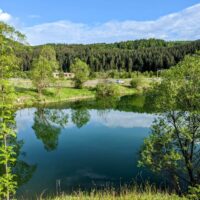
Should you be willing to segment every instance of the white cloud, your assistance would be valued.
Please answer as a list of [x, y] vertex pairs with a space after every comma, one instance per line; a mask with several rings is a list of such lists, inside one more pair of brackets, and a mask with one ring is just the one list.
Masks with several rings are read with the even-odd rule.
[[[107, 127], [116, 128], [118, 127], [123, 128], [149, 128], [156, 117], [156, 115], [154, 114], [140, 113], [126, 112], [122, 112], [114, 110], [105, 110], [101, 111], [97, 110], [89, 110], [91, 118], [90, 119], [90, 123], [94, 123], [98, 125], [102, 125]], [[36, 110], [32, 108], [30, 109], [24, 109], [17, 111], [16, 119], [17, 123], [17, 126], [18, 130], [23, 130], [26, 126], [27, 125], [31, 127], [33, 125], [34, 121], [34, 114]], [[66, 109], [62, 111], [69, 116], [68, 122], [65, 127], [66, 128], [72, 128], [76, 126], [72, 121], [72, 115], [71, 117], [72, 110], [70, 109]]]
[[144, 38], [150, 38], [154, 37], [169, 40], [194, 40], [200, 38], [200, 4], [197, 4], [180, 12], [171, 14], [160, 18], [154, 21], [144, 21], [140, 22], [136, 21], [111, 21], [101, 24], [93, 25], [89, 25], [81, 23], [75, 23], [68, 21], [60, 21], [49, 23], [40, 24], [35, 26], [29, 27], [24, 28], [23, 30], [31, 44], [54, 43], [88, 43], [107, 42], [111, 42]]
[[11, 15], [7, 13], [0, 9], [0, 21], [2, 21], [8, 23], [11, 21], [12, 17]]
[[113, 111], [102, 113], [102, 114], [95, 111], [92, 112], [92, 121], [98, 124], [101, 124], [107, 127], [118, 128], [116, 127], [125, 128], [149, 128], [156, 117], [156, 115], [143, 113], [122, 112], [118, 111], [115, 111], [111, 110]]
[[12, 26], [14, 26], [17, 30], [21, 30], [20, 29], [22, 26], [20, 21], [19, 18], [15, 17], [14, 17], [10, 14], [6, 12], [1, 9], [0, 10], [0, 21], [4, 22]]
[[[132, 20], [122, 21], [109, 21], [105, 23], [100, 24], [96, 24], [90, 25], [82, 23], [76, 23], [66, 20], [59, 21], [48, 23], [39, 24], [34, 26], [28, 27], [21, 27], [21, 31], [26, 34], [29, 43], [34, 45], [46, 43], [87, 43], [110, 42], [138, 39], [145, 38], [159, 38], [167, 40], [193, 40], [200, 39], [200, 4], [197, 4], [182, 11], [164, 16], [156, 20], [152, 21], [136, 21]], [[8, 21], [12, 19], [10, 15], [0, 10], [0, 20], [3, 19]], [[35, 16], [31, 16], [34, 18]]]

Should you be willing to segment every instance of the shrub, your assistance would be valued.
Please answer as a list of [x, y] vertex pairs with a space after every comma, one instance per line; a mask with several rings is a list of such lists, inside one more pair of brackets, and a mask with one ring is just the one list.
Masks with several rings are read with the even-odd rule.
[[119, 78], [119, 72], [116, 70], [111, 70], [107, 73], [109, 73], [109, 78]]
[[128, 78], [128, 72], [124, 71], [120, 71], [119, 74], [119, 78], [123, 79]]
[[92, 71], [91, 70], [89, 77], [91, 79], [96, 79], [97, 77], [97, 73]]
[[188, 199], [193, 200], [199, 200], [200, 198], [200, 185], [197, 185], [193, 187], [189, 187], [189, 194], [187, 196]]
[[142, 74], [146, 77], [149, 77], [150, 75], [148, 71], [146, 71]]
[[96, 95], [98, 98], [105, 97], [114, 97], [119, 96], [119, 88], [118, 86], [114, 84], [102, 83], [103, 84], [98, 84], [96, 88]]
[[140, 78], [133, 78], [130, 83], [131, 87], [135, 89], [140, 89], [140, 88], [142, 85], [142, 79]]
[[151, 77], [153, 77], [154, 76], [154, 72], [153, 71], [149, 71], [150, 78]]

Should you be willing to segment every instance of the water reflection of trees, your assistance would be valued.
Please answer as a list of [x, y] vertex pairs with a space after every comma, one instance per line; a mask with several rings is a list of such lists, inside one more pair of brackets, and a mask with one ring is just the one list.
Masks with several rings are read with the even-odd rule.
[[107, 121], [107, 115], [110, 113], [111, 109], [115, 109], [117, 106], [118, 101], [119, 103], [119, 99], [117, 98], [112, 98], [108, 97], [110, 98], [97, 99], [97, 104], [98, 104], [100, 109], [97, 110], [97, 115], [105, 121]]
[[[7, 139], [8, 145], [9, 143], [10, 148], [12, 148], [14, 153], [12, 155], [13, 162], [10, 165], [11, 172], [14, 176], [14, 181], [16, 182], [17, 186], [17, 188], [21, 187], [24, 184], [28, 182], [31, 178], [33, 174], [37, 167], [36, 165], [33, 165], [26, 162], [22, 159], [25, 157], [25, 153], [22, 152], [22, 148], [24, 143], [23, 140], [18, 140], [17, 137], [11, 137]], [[15, 117], [14, 110], [9, 110], [11, 111], [10, 114], [13, 117], [11, 117], [13, 120], [11, 126], [12, 124], [12, 128], [16, 130], [16, 124], [14, 119]], [[4, 163], [0, 161], [0, 177], [3, 176], [5, 168]], [[0, 138], [0, 147], [2, 147], [4, 142], [3, 138]], [[1, 182], [0, 185], [1, 187]]]
[[89, 122], [91, 116], [87, 108], [89, 106], [90, 109], [94, 108], [97, 109], [97, 114], [105, 120], [108, 113], [110, 112], [111, 108], [114, 109], [116, 108], [117, 102], [120, 100], [117, 98], [106, 98], [102, 99], [97, 99], [95, 102], [95, 104], [93, 104], [94, 102], [86, 102], [78, 102], [72, 106], [73, 110], [72, 108], [71, 118], [73, 123], [79, 128], [81, 128]]
[[89, 122], [90, 118], [90, 114], [88, 110], [83, 108], [78, 108], [80, 109], [76, 109], [72, 110], [71, 117], [73, 123], [79, 128], [83, 127], [85, 125]]
[[61, 130], [68, 122], [68, 114], [61, 110], [38, 108], [36, 112], [35, 113], [33, 129], [34, 130], [37, 137], [39, 139], [43, 142], [44, 146], [47, 151], [52, 151], [56, 149], [58, 145], [58, 140]]
[[71, 109], [75, 110], [80, 109], [82, 108], [92, 110], [90, 109], [101, 110], [114, 110], [130, 112], [147, 113], [154, 113], [155, 111], [149, 103], [148, 104], [144, 103], [146, 102], [145, 97], [144, 95], [126, 95], [128, 96], [123, 96], [119, 98], [107, 98], [92, 100], [85, 100], [74, 102], [68, 102], [51, 105], [49, 105], [50, 107], [48, 108], [57, 109]]
[[102, 119], [107, 122], [108, 121], [107, 117], [110, 112], [110, 110], [106, 109], [102, 109], [104, 110], [97, 110], [97, 115]]
[[57, 107], [55, 106], [47, 108], [37, 108], [34, 118], [34, 123], [32, 127], [35, 132], [37, 138], [43, 142], [44, 148], [48, 151], [52, 151], [56, 149], [58, 145], [58, 141], [62, 128], [68, 124], [69, 119], [69, 115], [65, 112], [67, 108], [71, 108], [71, 121], [78, 127], [76, 128], [81, 128], [86, 125], [89, 121], [91, 117], [88, 109], [96, 109], [98, 114], [102, 119], [106, 120], [108, 113], [112, 110], [119, 110], [119, 111], [123, 110], [128, 111], [141, 110], [144, 102], [144, 97], [140, 96], [125, 96], [120, 98], [109, 98], [97, 99], [94, 101], [83, 101], [70, 103], [63, 105], [62, 104]]
[[28, 163], [24, 161], [19, 159], [20, 160], [17, 160], [16, 164], [13, 169], [14, 173], [15, 175], [16, 173], [17, 184], [18, 182], [18, 187], [22, 186], [23, 185], [29, 181], [32, 177], [37, 167], [37, 165], [33, 164], [35, 165], [28, 164]]

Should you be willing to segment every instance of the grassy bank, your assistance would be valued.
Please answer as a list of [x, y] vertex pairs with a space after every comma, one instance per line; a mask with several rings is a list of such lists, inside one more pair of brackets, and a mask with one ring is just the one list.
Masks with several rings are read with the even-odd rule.
[[139, 190], [134, 189], [132, 190], [126, 190], [120, 194], [121, 195], [115, 193], [114, 191], [104, 192], [93, 192], [89, 194], [80, 192], [80, 193], [75, 194], [71, 195], [63, 195], [52, 198], [43, 198], [41, 197], [37, 199], [41, 200], [184, 200], [188, 199], [184, 197], [180, 197], [174, 194], [170, 194], [166, 192], [160, 192], [152, 189], [143, 191], [139, 191]]
[[[14, 86], [16, 91], [16, 99], [17, 99], [15, 103], [16, 105], [27, 106], [31, 106], [38, 103], [46, 104], [67, 101], [74, 101], [88, 98], [95, 98], [96, 94], [95, 88], [98, 81], [88, 81], [83, 89], [75, 89], [73, 86], [72, 81], [68, 80], [62, 81], [57, 81], [51, 84], [48, 88], [44, 89], [39, 102], [39, 96], [37, 92], [36, 88], [34, 88], [31, 82], [31, 80], [25, 79], [12, 79], [11, 82]], [[120, 91], [120, 95], [131, 95], [137, 93], [138, 91], [126, 85], [118, 85], [119, 91]]]
[[94, 98], [95, 96], [95, 92], [87, 89], [83, 89], [65, 88], [60, 88], [59, 91], [55, 88], [48, 88], [44, 90], [40, 98], [40, 102], [39, 100], [37, 91], [33, 88], [28, 89], [20, 88], [19, 90], [19, 87], [16, 91], [17, 98], [16, 105], [25, 105], [30, 106], [38, 103], [43, 104], [66, 101], [74, 101], [87, 98]]
[[[39, 96], [36, 89], [32, 84], [31, 80], [27, 79], [10, 79], [11, 83], [14, 85], [16, 92], [16, 99], [17, 99], [15, 103], [16, 106], [31, 106], [38, 103], [43, 104], [53, 103], [67, 101], [73, 101], [92, 98], [95, 98], [96, 94], [95, 88], [98, 83], [101, 83], [106, 80], [100, 79], [90, 80], [86, 82], [83, 89], [75, 89], [73, 86], [73, 81], [71, 80], [58, 80], [53, 83], [50, 84], [48, 88], [44, 89], [39, 102]], [[139, 89], [130, 87], [130, 83], [131, 79], [124, 79], [124, 84], [118, 84], [117, 86], [119, 90], [120, 96], [126, 95], [130, 95], [134, 94], [141, 93], [142, 89], [140, 88], [148, 88], [148, 87], [152, 81], [148, 79], [144, 79], [140, 82]], [[106, 81], [109, 81], [114, 83], [116, 79], [110, 79]]]
[[127, 194], [120, 196], [116, 197], [118, 196], [108, 194], [104, 194], [90, 195], [92, 196], [86, 195], [68, 196], [62, 196], [51, 199], [45, 199], [48, 200], [186, 200], [186, 198], [182, 198], [175, 195], [172, 195], [160, 193], [155, 194], [147, 193], [140, 193], [142, 194], [136, 193], [129, 193], [131, 194]]
[[[40, 195], [30, 199], [45, 200], [187, 200], [188, 198], [183, 196], [182, 198], [174, 193], [169, 194], [171, 193], [156, 190], [155, 188], [153, 189], [149, 186], [147, 186], [148, 189], [140, 190], [135, 188], [131, 190], [124, 190], [119, 194], [117, 193], [113, 190], [109, 190], [101, 192], [99, 191], [95, 191], [95, 190], [90, 193], [83, 192], [79, 192], [69, 195], [71, 194], [65, 194], [59, 195], [52, 197], [43, 197], [45, 196], [45, 192]], [[22, 196], [21, 197], [16, 199], [25, 200], [29, 199], [29, 198]]]

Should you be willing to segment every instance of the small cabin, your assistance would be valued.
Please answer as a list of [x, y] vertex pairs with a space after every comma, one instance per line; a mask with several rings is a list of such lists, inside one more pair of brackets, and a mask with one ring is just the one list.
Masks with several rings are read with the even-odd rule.
[[[66, 78], [74, 78], [75, 74], [74, 76], [74, 73], [64, 72], [62, 75]], [[59, 78], [60, 74], [59, 72], [54, 72], [53, 74], [54, 78]]]

